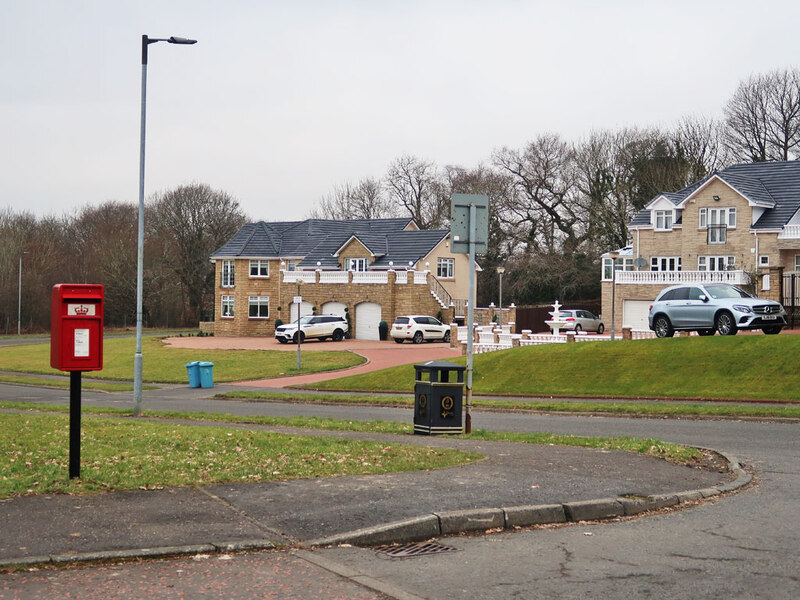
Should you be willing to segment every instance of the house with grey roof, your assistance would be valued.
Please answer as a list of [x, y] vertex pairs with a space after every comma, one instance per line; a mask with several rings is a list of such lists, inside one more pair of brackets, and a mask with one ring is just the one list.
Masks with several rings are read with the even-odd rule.
[[606, 324], [610, 323], [612, 311], [617, 328], [646, 329], [649, 306], [661, 290], [668, 286], [681, 283], [719, 281], [748, 287], [759, 296], [794, 306], [800, 293], [797, 276], [800, 272], [800, 161], [739, 164], [720, 170], [679, 191], [661, 193], [636, 214], [630, 223], [631, 246], [603, 254], [602, 284], [603, 290], [603, 313]]
[[[380, 321], [392, 322], [397, 315], [422, 314], [441, 317], [447, 323], [463, 317], [468, 291], [468, 257], [450, 252], [450, 232], [446, 230], [420, 230], [412, 218], [385, 219], [344, 221], [317, 219], [288, 222], [258, 222], [246, 224], [210, 257], [216, 272], [214, 331], [218, 335], [274, 335], [275, 321], [289, 322], [307, 314], [339, 314], [349, 319], [353, 338], [377, 339]], [[293, 301], [302, 296], [302, 303]]]

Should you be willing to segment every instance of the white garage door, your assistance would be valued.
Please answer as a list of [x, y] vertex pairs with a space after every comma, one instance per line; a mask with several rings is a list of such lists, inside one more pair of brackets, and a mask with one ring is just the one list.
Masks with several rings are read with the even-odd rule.
[[[305, 316], [313, 314], [313, 306], [310, 302], [302, 301], [300, 309], [300, 316]], [[292, 323], [296, 322], [298, 318], [297, 313], [297, 303], [291, 303], [290, 314], [291, 321]]]
[[356, 319], [355, 328], [356, 339], [373, 340], [379, 340], [379, 324], [381, 320], [382, 310], [380, 305], [375, 303], [362, 303], [355, 306]]
[[346, 305], [340, 302], [328, 302], [322, 305], [322, 314], [335, 315], [345, 318], [346, 312], [345, 313]]
[[[629, 327], [633, 330], [642, 330], [646, 331], [649, 329], [648, 320], [649, 307], [653, 302], [649, 300], [624, 300], [623, 305], [623, 327]], [[606, 328], [610, 328], [610, 324], [606, 324]]]

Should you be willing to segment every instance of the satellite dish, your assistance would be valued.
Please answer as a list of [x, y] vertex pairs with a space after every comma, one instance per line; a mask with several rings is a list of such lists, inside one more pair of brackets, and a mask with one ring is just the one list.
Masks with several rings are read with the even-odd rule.
[[642, 257], [637, 257], [634, 262], [634, 265], [638, 268], [642, 268], [646, 266], [647, 264], [647, 260]]

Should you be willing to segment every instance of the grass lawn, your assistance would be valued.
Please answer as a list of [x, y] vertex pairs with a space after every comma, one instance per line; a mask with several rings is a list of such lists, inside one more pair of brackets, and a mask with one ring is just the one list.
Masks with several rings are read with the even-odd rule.
[[[609, 342], [587, 342], [526, 347], [474, 356], [473, 392], [477, 394], [497, 394], [576, 397], [636, 397], [800, 400], [800, 388], [797, 384], [797, 358], [800, 354], [800, 335], [774, 336], [698, 337]], [[337, 390], [393, 391], [413, 392], [414, 368], [408, 365], [324, 382], [309, 387]], [[462, 356], [453, 362], [466, 364]]]
[[[201, 360], [214, 362], [214, 382], [225, 382], [273, 377], [284, 375], [332, 370], [358, 365], [364, 362], [363, 358], [351, 352], [308, 352], [303, 355], [301, 372], [296, 370], [296, 354], [291, 352], [252, 350], [208, 350], [168, 348], [157, 338], [144, 338], [142, 342], [143, 362], [143, 377], [145, 382], [184, 383], [188, 381], [185, 366], [187, 362]], [[61, 373], [50, 367], [50, 344], [32, 344], [0, 348], [0, 370], [48, 374]], [[104, 370], [90, 373], [92, 377], [114, 380], [130, 381], [133, 377], [133, 358], [135, 350], [135, 338], [104, 339]]]
[[[0, 383], [7, 383], [29, 385], [40, 387], [61, 388], [69, 389], [70, 384], [69, 379], [58, 379], [36, 378], [25, 376], [6, 375], [0, 374]], [[82, 380], [81, 385], [82, 389], [99, 390], [113, 392], [129, 391], [133, 390], [133, 386], [129, 384], [125, 384], [98, 382], [90, 382]], [[143, 389], [157, 389], [153, 386], [143, 386]]]
[[482, 458], [479, 454], [454, 450], [300, 435], [289, 435], [219, 427], [177, 425], [148, 421], [111, 418], [86, 418], [82, 424], [81, 479], [68, 479], [68, 416], [29, 413], [0, 415], [0, 439], [6, 440], [0, 448], [0, 498], [22, 494], [65, 492], [75, 493], [231, 482], [251, 482], [434, 469], [467, 463]]

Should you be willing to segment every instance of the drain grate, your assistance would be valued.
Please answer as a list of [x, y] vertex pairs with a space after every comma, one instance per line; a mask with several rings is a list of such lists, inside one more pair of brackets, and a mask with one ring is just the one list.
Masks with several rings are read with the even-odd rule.
[[449, 546], [436, 542], [417, 542], [397, 545], [387, 545], [375, 547], [377, 552], [388, 556], [392, 558], [411, 558], [458, 551], [455, 547]]

